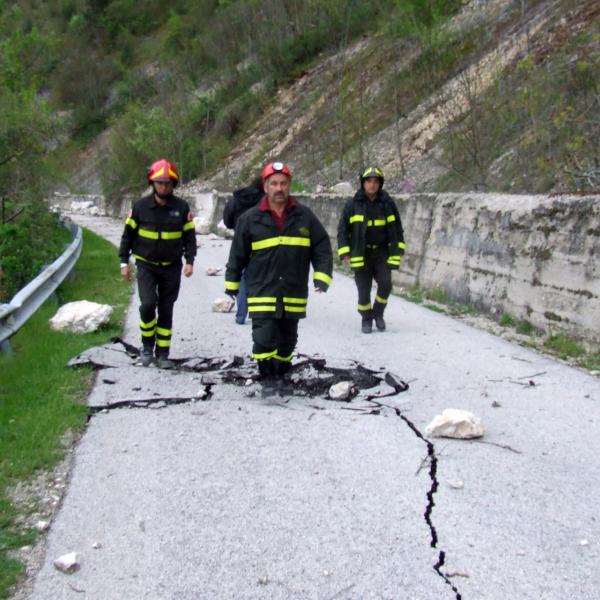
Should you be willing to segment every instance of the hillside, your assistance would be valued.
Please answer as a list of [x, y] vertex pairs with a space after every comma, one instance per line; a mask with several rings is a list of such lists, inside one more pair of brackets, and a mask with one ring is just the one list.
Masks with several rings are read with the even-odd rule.
[[[141, 9], [133, 0], [65, 0], [49, 5], [19, 0], [0, 5], [0, 39], [4, 53], [0, 71], [4, 87], [1, 109], [9, 123], [15, 110], [20, 124], [1, 132], [5, 146], [21, 144], [30, 118], [45, 119], [31, 143], [0, 162], [1, 179], [9, 181], [15, 165], [28, 179], [42, 171], [52, 186], [77, 192], [104, 192], [110, 199], [141, 190], [145, 166], [158, 156], [167, 156], [178, 165], [184, 181], [195, 187], [231, 188], [247, 182], [264, 161], [277, 156], [293, 164], [297, 188], [313, 190], [354, 179], [364, 164], [375, 162], [382, 166], [392, 191], [591, 192], [600, 188], [600, 6], [593, 0], [381, 0], [369, 3], [340, 3], [333, 0], [231, 1], [146, 0]], [[44, 169], [30, 166], [40, 160], [39, 145], [45, 145]]]
[[[354, 180], [362, 165], [375, 161], [386, 173], [389, 188], [399, 191], [449, 191], [475, 189], [523, 192], [597, 189], [600, 181], [598, 108], [599, 22], [600, 7], [593, 1], [583, 2], [569, 10], [565, 1], [541, 1], [521, 12], [522, 6], [508, 0], [468, 3], [432, 44], [434, 58], [424, 59], [426, 48], [381, 34], [368, 35], [319, 62], [290, 86], [280, 90], [271, 106], [221, 165], [198, 182], [222, 188], [241, 182], [269, 158], [280, 157], [294, 165], [299, 182], [309, 190], [319, 185], [329, 186], [341, 180]], [[593, 78], [581, 94], [566, 95], [561, 79], [570, 67]], [[450, 67], [438, 72], [436, 62], [440, 57], [452, 63]], [[539, 87], [528, 91], [525, 86], [534, 80]]]

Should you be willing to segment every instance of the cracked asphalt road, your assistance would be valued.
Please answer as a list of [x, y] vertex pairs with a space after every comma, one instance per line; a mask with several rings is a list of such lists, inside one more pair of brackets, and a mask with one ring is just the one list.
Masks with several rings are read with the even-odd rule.
[[[330, 292], [309, 298], [308, 318], [300, 324], [298, 352], [330, 361], [353, 360], [375, 370], [390, 371], [411, 384], [408, 391], [380, 400], [384, 406], [374, 414], [359, 410], [370, 404], [359, 396], [347, 404], [297, 394], [263, 398], [258, 383], [245, 387], [216, 383], [208, 399], [159, 408], [121, 408], [93, 414], [77, 449], [68, 491], [48, 535], [45, 561], [34, 583], [31, 599], [182, 599], [227, 598], [412, 599], [600, 599], [597, 569], [600, 559], [600, 525], [596, 507], [600, 489], [600, 383], [599, 379], [452, 319], [394, 297], [389, 302], [386, 333], [361, 334], [353, 280], [336, 274]], [[206, 277], [206, 266], [224, 266], [230, 242], [202, 237], [194, 277], [185, 281], [175, 310], [173, 357], [247, 357], [250, 350], [250, 325], [236, 325], [232, 314], [211, 313], [211, 302], [223, 293], [223, 277]], [[165, 373], [128, 364], [100, 370], [89, 403], [103, 404], [155, 393], [171, 397], [193, 395], [203, 387], [200, 373]], [[426, 442], [418, 436], [435, 415], [449, 407], [469, 409], [482, 419], [486, 436], [480, 441], [433, 439], [435, 483]], [[71, 550], [81, 554], [81, 569], [72, 575], [63, 575], [52, 567], [52, 560]], [[109, 238], [118, 239], [122, 225], [91, 217], [85, 224]], [[137, 346], [137, 298], [132, 298], [124, 339]], [[424, 517], [429, 504], [431, 529]], [[446, 559], [437, 574], [440, 555]]]

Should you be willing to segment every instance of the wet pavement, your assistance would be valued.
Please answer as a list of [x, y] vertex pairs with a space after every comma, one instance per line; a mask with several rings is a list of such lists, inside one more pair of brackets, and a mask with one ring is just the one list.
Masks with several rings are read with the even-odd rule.
[[[83, 598], [98, 599], [292, 598], [529, 599], [600, 599], [595, 571], [600, 561], [600, 528], [595, 508], [600, 486], [599, 452], [600, 382], [595, 377], [393, 296], [386, 311], [387, 331], [361, 334], [353, 280], [336, 273], [330, 292], [309, 298], [308, 318], [300, 322], [298, 352], [288, 385], [264, 391], [250, 358], [250, 324], [236, 325], [233, 314], [212, 313], [211, 302], [223, 293], [223, 276], [206, 277], [205, 267], [225, 265], [230, 242], [201, 236], [194, 276], [184, 282], [175, 310], [173, 351], [177, 369], [166, 371], [138, 365], [137, 298], [133, 295], [123, 338], [75, 359], [98, 368], [95, 387], [89, 397], [90, 422], [78, 446], [67, 494], [48, 535], [46, 559], [34, 583], [33, 599]], [[486, 433], [481, 440], [428, 439], [423, 432], [434, 416], [449, 407], [467, 409], [480, 417]], [[80, 553], [81, 569], [69, 576], [56, 571], [51, 561], [70, 550]], [[117, 241], [122, 225], [93, 217], [75, 218]], [[355, 389], [349, 402], [329, 400], [326, 391], [331, 383], [351, 380]]]

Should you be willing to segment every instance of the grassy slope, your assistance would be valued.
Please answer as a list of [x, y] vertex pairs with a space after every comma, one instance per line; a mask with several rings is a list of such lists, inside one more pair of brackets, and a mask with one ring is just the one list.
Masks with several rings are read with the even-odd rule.
[[34, 533], [19, 526], [20, 509], [10, 502], [9, 493], [11, 486], [35, 475], [38, 470], [51, 468], [62, 456], [60, 440], [68, 430], [81, 431], [85, 425], [87, 412], [83, 401], [92, 383], [92, 372], [87, 369], [70, 369], [65, 366], [68, 360], [86, 348], [103, 343], [120, 332], [124, 313], [129, 300], [130, 286], [121, 280], [115, 265], [115, 250], [113, 246], [94, 234], [84, 230], [84, 248], [73, 279], [62, 284], [57, 291], [59, 304], [84, 299], [113, 305], [114, 309], [109, 325], [97, 332], [81, 335], [52, 331], [47, 320], [55, 313], [58, 306], [56, 300], [49, 300], [11, 340], [15, 352], [13, 356], [0, 356], [0, 598], [4, 598], [22, 570], [22, 566], [10, 557], [11, 551], [31, 542], [36, 538]]

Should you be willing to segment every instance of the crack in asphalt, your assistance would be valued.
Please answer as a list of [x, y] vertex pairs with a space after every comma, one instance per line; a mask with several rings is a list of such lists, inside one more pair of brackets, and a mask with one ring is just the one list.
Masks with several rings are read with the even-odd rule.
[[[426, 495], [427, 501], [424, 518], [430, 532], [430, 546], [438, 551], [438, 556], [432, 570], [454, 591], [455, 600], [462, 600], [462, 595], [450, 579], [452, 574], [443, 572], [446, 556], [445, 551], [438, 547], [439, 541], [437, 531], [433, 522], [434, 498], [439, 486], [437, 474], [438, 461], [433, 443], [426, 439], [413, 422], [404, 415], [398, 407], [383, 403], [379, 399], [392, 397], [408, 390], [410, 385], [391, 373], [372, 370], [354, 361], [348, 361], [349, 367], [328, 366], [326, 359], [299, 355], [300, 360], [292, 365], [284, 381], [284, 387], [278, 392], [312, 398], [325, 396], [329, 401], [336, 402], [327, 396], [331, 386], [342, 381], [352, 381], [349, 397], [341, 401], [347, 405], [363, 390], [378, 389], [379, 393], [375, 392], [361, 396], [361, 400], [373, 404], [372, 408], [341, 406], [343, 410], [357, 411], [365, 415], [379, 415], [384, 408], [392, 410], [427, 447], [428, 473], [431, 483]], [[213, 387], [219, 383], [227, 383], [242, 387], [258, 380], [255, 369], [244, 368], [244, 359], [236, 356], [231, 359], [198, 357], [174, 360], [174, 368], [170, 371], [189, 372], [201, 372], [207, 374], [207, 381], [203, 381], [203, 390], [192, 396], [143, 398], [123, 400], [100, 406], [89, 407], [89, 418], [96, 413], [125, 408], [146, 408], [159, 409], [200, 400], [205, 401], [214, 397]], [[140, 350], [118, 338], [113, 338], [113, 342], [122, 344], [130, 357], [135, 358], [140, 355]], [[98, 370], [108, 366], [90, 358], [90, 364]], [[381, 389], [381, 384], [387, 384], [387, 389]], [[316, 409], [321, 407], [309, 405]], [[105, 383], [116, 383], [110, 380]]]
[[436, 562], [433, 566], [434, 570], [452, 590], [455, 595], [455, 600], [462, 600], [462, 596], [456, 586], [451, 582], [449, 573], [443, 573], [441, 568], [445, 565], [446, 552], [442, 549], [438, 548], [438, 535], [432, 519], [433, 510], [435, 506], [435, 501], [434, 497], [439, 487], [439, 481], [437, 477], [437, 468], [438, 460], [435, 451], [434, 444], [425, 438], [425, 437], [412, 421], [402, 414], [398, 407], [388, 405], [377, 401], [376, 398], [387, 397], [393, 396], [408, 389], [408, 384], [395, 378], [389, 371], [384, 378], [387, 384], [394, 388], [394, 391], [388, 394], [380, 396], [368, 396], [367, 399], [380, 407], [385, 407], [394, 411], [396, 416], [400, 417], [409, 428], [415, 435], [419, 439], [426, 444], [428, 457], [430, 466], [429, 471], [429, 477], [431, 481], [431, 485], [426, 495], [427, 499], [427, 504], [424, 515], [424, 518], [430, 531], [431, 539], [430, 546], [438, 551], [438, 558]]
[[416, 435], [420, 439], [426, 444], [430, 464], [429, 475], [431, 482], [431, 486], [427, 494], [427, 505], [424, 516], [431, 533], [431, 547], [438, 550], [438, 559], [433, 568], [434, 570], [454, 592], [456, 600], [462, 600], [462, 596], [456, 586], [451, 582], [448, 574], [442, 572], [443, 565], [444, 567], [446, 554], [444, 550], [438, 548], [438, 538], [437, 531], [432, 520], [432, 515], [435, 504], [434, 496], [439, 486], [439, 481], [437, 477], [437, 467], [438, 461], [435, 452], [434, 444], [425, 438], [415, 425], [406, 417], [402, 414], [398, 408], [394, 407], [397, 416], [399, 416]]

